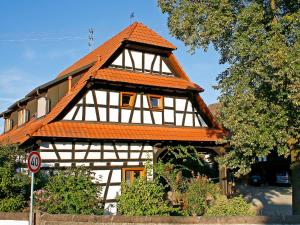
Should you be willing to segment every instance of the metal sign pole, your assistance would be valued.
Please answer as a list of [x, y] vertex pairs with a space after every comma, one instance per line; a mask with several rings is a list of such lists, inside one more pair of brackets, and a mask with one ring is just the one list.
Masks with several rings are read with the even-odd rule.
[[35, 173], [31, 172], [31, 191], [30, 204], [30, 208], [29, 221], [29, 225], [32, 225], [33, 219], [33, 198], [34, 182], [34, 174]]

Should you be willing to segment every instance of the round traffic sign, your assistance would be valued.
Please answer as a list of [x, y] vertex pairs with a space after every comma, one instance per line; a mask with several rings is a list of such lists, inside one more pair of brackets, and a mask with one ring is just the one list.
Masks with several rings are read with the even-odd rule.
[[41, 166], [41, 158], [39, 153], [34, 151], [32, 153], [31, 151], [28, 157], [27, 164], [28, 162], [28, 169], [33, 173], [35, 173], [39, 171]]

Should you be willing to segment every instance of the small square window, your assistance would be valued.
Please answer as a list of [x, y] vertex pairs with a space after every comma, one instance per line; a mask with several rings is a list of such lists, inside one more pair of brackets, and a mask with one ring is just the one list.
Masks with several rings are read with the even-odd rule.
[[122, 92], [121, 95], [121, 107], [125, 107], [126, 109], [126, 107], [131, 108], [134, 106], [134, 103], [136, 95], [135, 93], [128, 93]]
[[143, 168], [123, 168], [122, 171], [122, 179], [125, 183], [129, 185], [133, 183], [134, 183], [134, 181], [140, 178], [145, 176], [145, 169]]
[[150, 108], [153, 109], [163, 109], [163, 97], [161, 96], [153, 95], [149, 95]]

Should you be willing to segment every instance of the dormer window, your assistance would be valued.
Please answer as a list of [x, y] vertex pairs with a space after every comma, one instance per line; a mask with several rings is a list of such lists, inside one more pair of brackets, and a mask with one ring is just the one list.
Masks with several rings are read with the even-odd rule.
[[150, 108], [155, 110], [159, 110], [163, 109], [163, 97], [158, 95], [150, 95], [148, 96], [150, 104]]
[[8, 118], [6, 118], [5, 121], [4, 132], [7, 132], [13, 128], [13, 120], [12, 120]]
[[136, 95], [135, 93], [126, 92], [122, 92], [121, 95], [121, 99], [120, 97], [121, 103], [121, 107], [126, 108], [132, 108], [134, 105], [134, 103]]
[[25, 109], [21, 109], [23, 110], [18, 111], [18, 126], [19, 126], [25, 123], [29, 120], [29, 111]]
[[164, 75], [169, 76], [174, 76], [174, 75], [167, 64], [168, 59], [165, 57], [158, 54], [156, 54], [144, 52], [133, 50], [128, 49], [124, 49], [119, 55], [112, 63], [110, 67], [121, 69], [129, 70], [137, 72], [141, 72], [148, 73]]
[[40, 97], [37, 101], [37, 118], [39, 118], [45, 115], [49, 112], [49, 100], [45, 97]]

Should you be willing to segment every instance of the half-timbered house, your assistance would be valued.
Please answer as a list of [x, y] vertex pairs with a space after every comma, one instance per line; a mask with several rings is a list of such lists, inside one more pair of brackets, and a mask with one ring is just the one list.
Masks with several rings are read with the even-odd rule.
[[[93, 51], [76, 62], [58, 75], [55, 79], [36, 88], [1, 114], [5, 121], [4, 133], [0, 137], [0, 142], [4, 144], [13, 143], [25, 149], [35, 144], [39, 144], [44, 169], [53, 168], [61, 168], [84, 165], [88, 167], [98, 175], [100, 175], [103, 188], [103, 198], [105, 202], [105, 208], [112, 213], [116, 211], [115, 202], [116, 196], [120, 194], [120, 185], [122, 181], [130, 182], [136, 177], [145, 174], [144, 164], [146, 160], [156, 161], [167, 145], [193, 145], [200, 151], [221, 154], [223, 148], [216, 142], [223, 137], [224, 132], [213, 117], [199, 94], [203, 89], [191, 81], [181, 67], [173, 53], [176, 47], [143, 24], [135, 22]], [[226, 174], [226, 170], [220, 170], [220, 176], [225, 187], [224, 179]]]

